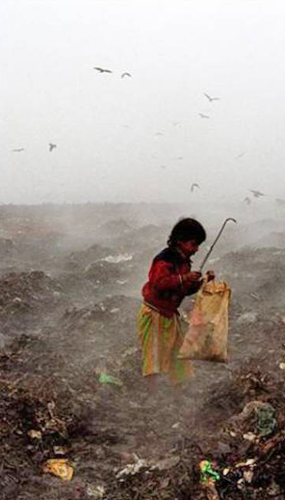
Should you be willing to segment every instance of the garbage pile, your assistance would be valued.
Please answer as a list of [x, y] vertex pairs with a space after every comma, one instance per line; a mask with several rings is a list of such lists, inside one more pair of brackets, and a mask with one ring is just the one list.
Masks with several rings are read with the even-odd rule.
[[8, 257], [13, 255], [14, 247], [15, 247], [14, 243], [11, 239], [7, 238], [0, 238], [0, 255], [1, 259]]
[[[64, 500], [71, 498], [113, 500], [149, 499], [208, 500], [237, 500], [248, 498], [263, 500], [273, 497], [280, 500], [285, 496], [285, 420], [284, 371], [280, 368], [277, 374], [257, 369], [251, 362], [224, 384], [217, 384], [217, 391], [211, 390], [212, 396], [204, 401], [204, 408], [197, 410], [196, 420], [190, 420], [189, 408], [195, 409], [195, 399], [189, 399], [190, 407], [176, 407], [163, 394], [151, 405], [141, 399], [142, 383], [139, 367], [139, 350], [129, 336], [127, 349], [120, 353], [115, 348], [115, 343], [110, 344], [110, 360], [105, 367], [107, 371], [96, 369], [96, 349], [88, 361], [79, 350], [80, 342], [73, 347], [80, 364], [89, 364], [89, 378], [93, 377], [93, 385], [86, 379], [81, 378], [80, 391], [73, 388], [71, 376], [78, 376], [73, 358], [66, 359], [71, 374], [65, 373], [63, 356], [56, 370], [50, 352], [34, 340], [16, 350], [12, 348], [0, 357], [0, 436], [2, 469], [0, 473], [0, 481], [5, 500], [17, 498], [21, 492], [24, 499], [37, 484], [43, 496], [43, 487], [50, 493], [47, 499], [59, 496]], [[128, 298], [110, 297], [91, 310], [71, 311], [65, 314], [66, 327], [76, 323], [76, 334], [82, 333], [80, 319], [98, 325], [98, 318], [107, 318], [118, 332], [118, 322], [112, 320], [119, 313], [118, 308], [127, 308]], [[75, 330], [63, 329], [62, 346], [70, 353]], [[57, 332], [49, 339], [56, 353], [63, 355], [65, 351], [58, 352], [60, 344], [53, 344], [59, 336]], [[91, 350], [88, 336], [84, 334], [85, 349]], [[26, 480], [30, 473], [32, 483]], [[46, 367], [42, 363], [41, 358], [46, 360]], [[119, 358], [117, 365], [112, 358]], [[93, 337], [99, 331], [95, 327]]]
[[23, 329], [25, 325], [25, 321], [29, 319], [44, 307], [51, 308], [59, 299], [61, 292], [61, 288], [57, 281], [52, 279], [42, 271], [33, 271], [20, 273], [12, 272], [8, 273], [0, 279], [0, 333], [12, 335], [15, 333], [20, 333]]
[[[241, 372], [233, 383], [232, 390], [243, 392], [240, 384], [247, 380], [247, 386], [255, 387], [256, 391], [252, 390], [252, 397], [258, 398], [246, 402], [241, 411], [228, 419], [220, 419], [221, 430], [216, 429], [216, 438], [207, 443], [207, 438], [190, 433], [188, 438], [178, 441], [170, 456], [164, 460], [165, 466], [159, 467], [160, 461], [147, 460], [137, 455], [133, 456], [127, 465], [115, 471], [115, 476], [112, 480], [105, 498], [130, 500], [136, 498], [143, 500], [153, 497], [170, 499], [174, 498], [185, 500], [190, 498], [194, 500], [238, 500], [246, 498], [261, 500], [272, 498], [283, 499], [285, 494], [285, 471], [284, 467], [285, 453], [285, 398], [283, 394], [284, 381], [278, 381], [257, 371], [253, 372]], [[245, 402], [248, 397], [244, 391]]]
[[[127, 297], [123, 295], [115, 295], [104, 298], [100, 301], [85, 307], [74, 307], [66, 309], [60, 321], [60, 329], [59, 338], [63, 337], [66, 347], [69, 343], [78, 344], [78, 349], [86, 350], [86, 356], [91, 353], [93, 357], [98, 358], [97, 352], [102, 356], [113, 356], [115, 351], [119, 356], [127, 348], [137, 345], [137, 339], [134, 334], [136, 326], [136, 317], [135, 313], [140, 303], [138, 299]], [[79, 340], [84, 336], [84, 344]], [[96, 345], [96, 351], [94, 352], [94, 345]]]
[[270, 309], [276, 309], [284, 303], [285, 294], [282, 280], [285, 270], [285, 249], [275, 248], [261, 248], [259, 249], [245, 248], [237, 252], [232, 252], [224, 256], [216, 265], [216, 269], [225, 281], [230, 280], [234, 296], [238, 297], [241, 304], [249, 303], [257, 305], [262, 304], [262, 308]]
[[134, 268], [133, 255], [129, 253], [120, 253], [116, 248], [116, 251], [96, 244], [84, 250], [74, 252], [63, 259], [63, 273], [58, 277], [67, 294], [76, 292], [84, 298], [91, 293], [97, 294], [97, 292], [114, 293], [114, 289], [109, 286], [119, 289], [128, 283], [131, 277], [132, 281], [137, 273]]
[[67, 271], [74, 271], [78, 270], [82, 271], [85, 267], [91, 263], [99, 260], [105, 257], [111, 253], [111, 250], [107, 248], [97, 244], [91, 246], [84, 250], [76, 251], [72, 252], [65, 258], [64, 263], [64, 269]]

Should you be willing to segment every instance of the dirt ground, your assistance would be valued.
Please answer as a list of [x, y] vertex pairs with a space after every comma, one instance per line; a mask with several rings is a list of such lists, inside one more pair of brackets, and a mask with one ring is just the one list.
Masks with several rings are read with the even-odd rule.
[[[171, 227], [182, 213], [180, 207], [159, 208], [140, 206], [85, 205], [60, 207], [0, 207], [0, 443], [0, 499], [82, 500], [86, 499], [121, 500], [255, 499], [285, 499], [285, 398], [284, 394], [285, 260], [285, 232], [279, 219], [250, 220], [244, 215], [238, 227], [228, 229], [208, 264], [232, 289], [229, 348], [230, 360], [228, 364], [195, 362], [195, 378], [185, 386], [181, 402], [177, 402], [167, 382], [162, 380], [158, 396], [149, 399], [141, 374], [140, 352], [136, 332], [136, 315], [140, 300], [140, 289], [145, 280], [150, 260], [164, 245]], [[44, 471], [44, 466], [49, 459], [66, 459], [74, 473], [71, 481], [65, 480]], [[199, 467], [201, 460], [208, 460], [212, 468], [204, 482]], [[209, 243], [213, 240], [217, 224], [210, 220]], [[193, 302], [186, 298], [181, 309], [186, 313], [191, 309]], [[115, 378], [104, 384], [101, 374], [106, 373]]]

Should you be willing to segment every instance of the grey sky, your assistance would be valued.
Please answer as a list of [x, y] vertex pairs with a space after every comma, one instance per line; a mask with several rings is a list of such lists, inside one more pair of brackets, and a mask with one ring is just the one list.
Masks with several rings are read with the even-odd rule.
[[[103, 201], [189, 201], [191, 182], [199, 182], [203, 191], [195, 193], [197, 200], [219, 197], [238, 200], [246, 197], [248, 188], [259, 188], [272, 197], [284, 197], [285, 123], [285, 57], [284, 1], [254, 0], [124, 0], [3, 0], [0, 4], [0, 63], [2, 76], [0, 84], [2, 108], [0, 116], [1, 188], [0, 201], [17, 203]], [[100, 74], [93, 70], [93, 65], [112, 69], [113, 74]], [[204, 96], [204, 92], [222, 99], [210, 104]], [[58, 144], [51, 154], [48, 150], [49, 141]], [[124, 71], [131, 72], [132, 78], [120, 78]], [[22, 147], [27, 150], [13, 154], [12, 149]], [[209, 115], [211, 119], [201, 119], [198, 113]]]

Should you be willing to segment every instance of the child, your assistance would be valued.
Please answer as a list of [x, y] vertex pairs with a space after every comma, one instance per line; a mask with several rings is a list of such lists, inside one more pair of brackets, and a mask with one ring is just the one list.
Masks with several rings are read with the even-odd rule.
[[[201, 243], [206, 240], [206, 233], [202, 225], [196, 220], [189, 218], [184, 218], [174, 226], [167, 242], [168, 246], [154, 258], [149, 273], [149, 279], [142, 289], [143, 301], [138, 314], [138, 324], [139, 336], [142, 348], [143, 368], [143, 374], [146, 378], [149, 392], [156, 393], [159, 374], [167, 374], [177, 394], [181, 392], [182, 382], [192, 377], [193, 367], [190, 361], [176, 359], [183, 340], [183, 335], [181, 329], [178, 308], [185, 296], [195, 294], [202, 285], [203, 280], [200, 272], [191, 272], [191, 256], [197, 252]], [[214, 272], [208, 271], [208, 280], [214, 279]]]

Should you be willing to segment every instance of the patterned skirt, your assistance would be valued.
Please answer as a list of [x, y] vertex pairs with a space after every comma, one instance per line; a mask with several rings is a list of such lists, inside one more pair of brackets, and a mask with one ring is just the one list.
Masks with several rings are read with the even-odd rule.
[[179, 316], [176, 314], [170, 318], [161, 315], [159, 312], [148, 305], [143, 303], [139, 308], [137, 322], [140, 342], [142, 347], [142, 360], [143, 364], [142, 371], [144, 376], [156, 374], [167, 374], [172, 385], [176, 385], [192, 378], [194, 371], [193, 363], [188, 360], [178, 360], [177, 356], [183, 341], [184, 336], [181, 327]]

